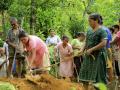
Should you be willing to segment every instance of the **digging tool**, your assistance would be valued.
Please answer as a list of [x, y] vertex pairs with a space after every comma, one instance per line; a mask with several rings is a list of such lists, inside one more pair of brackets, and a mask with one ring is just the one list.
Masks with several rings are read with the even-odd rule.
[[54, 64], [44, 67], [32, 70], [31, 69], [27, 69], [29, 70], [28, 74], [36, 74], [36, 72], [39, 72], [41, 75], [41, 73], [46, 71], [46, 69], [50, 67], [54, 67], [59, 64], [63, 62], [66, 62], [64, 61], [60, 61], [62, 62], [58, 62]]
[[[62, 62], [60, 62], [53, 64], [49, 66], [44, 67], [32, 70], [30, 68], [29, 73], [30, 74], [36, 74], [38, 71], [41, 75], [41, 73], [45, 72], [47, 68], [56, 66], [57, 65], [61, 63]], [[61, 61], [63, 62], [65, 61]]]
[[79, 82], [79, 76], [76, 66], [74, 68], [77, 75], [77, 82]]
[[[42, 74], [42, 71], [46, 71], [46, 69], [50, 67], [54, 67], [59, 64], [63, 62], [67, 62], [65, 61], [61, 61], [59, 62], [58, 62], [54, 64], [44, 67], [32, 70], [28, 70], [31, 71], [28, 73], [32, 74], [32, 73], [36, 74], [36, 72], [41, 72]], [[90, 54], [90, 55], [93, 59], [94, 61], [95, 59], [94, 55]], [[83, 55], [87, 54], [85, 53], [87, 52], [83, 53], [81, 54]], [[68, 59], [67, 61], [69, 61]], [[78, 72], [77, 71], [77, 73], [78, 73]], [[79, 81], [79, 80], [78, 79], [78, 81]]]
[[[65, 61], [62, 61], [58, 62], [49, 66], [44, 67], [33, 70], [29, 71], [32, 73], [33, 72], [41, 71], [45, 71], [46, 68], [52, 67], [57, 65], [63, 62], [67, 62]], [[91, 54], [90, 55], [95, 61], [95, 57]], [[85, 55], [87, 53], [82, 53], [82, 55]]]

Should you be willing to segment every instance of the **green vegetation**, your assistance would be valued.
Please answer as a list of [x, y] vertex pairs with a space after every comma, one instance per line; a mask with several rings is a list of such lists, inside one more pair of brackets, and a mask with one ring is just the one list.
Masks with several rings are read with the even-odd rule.
[[18, 18], [19, 22], [24, 29], [25, 30], [31, 34], [33, 34], [37, 35], [43, 39], [44, 41], [46, 37], [47, 37], [49, 33], [49, 29], [52, 28], [57, 32], [57, 34], [61, 36], [61, 35], [66, 34], [71, 38], [75, 35], [76, 32], [81, 31], [86, 31], [88, 27], [88, 24], [87, 19], [89, 14], [92, 13], [99, 13], [103, 16], [104, 20], [104, 24], [107, 26], [110, 26], [117, 23], [117, 21], [120, 16], [120, 10], [119, 5], [120, 7], [120, 1], [118, 0], [0, 0], [0, 7], [2, 23], [3, 28], [1, 28], [3, 31], [6, 36], [6, 33], [9, 28], [10, 28], [9, 24], [9, 20], [10, 16]]
[[14, 86], [11, 84], [7, 82], [0, 82], [0, 90], [16, 90]]

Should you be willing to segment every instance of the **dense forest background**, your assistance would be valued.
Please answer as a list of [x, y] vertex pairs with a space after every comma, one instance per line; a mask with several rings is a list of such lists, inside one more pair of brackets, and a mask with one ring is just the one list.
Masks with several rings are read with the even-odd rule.
[[0, 0], [0, 32], [3, 32], [4, 39], [10, 27], [9, 21], [10, 17], [14, 17], [18, 18], [20, 24], [23, 29], [29, 33], [32, 34], [36, 35], [40, 37], [44, 40], [46, 39], [46, 38], [49, 34], [49, 29], [54, 29], [57, 33], [60, 36], [64, 34], [68, 35], [71, 39], [75, 34], [76, 32], [81, 31], [86, 31], [89, 26], [87, 21], [89, 14], [94, 13], [98, 13], [102, 15], [104, 20], [104, 25], [108, 27], [114, 24], [117, 24], [118, 22], [118, 18], [120, 18], [120, 0]]

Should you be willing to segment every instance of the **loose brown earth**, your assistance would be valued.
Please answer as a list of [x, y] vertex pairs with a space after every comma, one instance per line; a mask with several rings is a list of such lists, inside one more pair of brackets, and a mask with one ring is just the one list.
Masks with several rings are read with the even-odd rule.
[[13, 79], [7, 78], [0, 78], [0, 81], [9, 82], [14, 85], [17, 89], [18, 90], [84, 90], [82, 86], [82, 85], [70, 82], [71, 81], [61, 79], [57, 79], [50, 75], [46, 74], [40, 74], [42, 75], [37, 75], [33, 77], [34, 76], [25, 76], [27, 77], [23, 79], [19, 78], [11, 78]]

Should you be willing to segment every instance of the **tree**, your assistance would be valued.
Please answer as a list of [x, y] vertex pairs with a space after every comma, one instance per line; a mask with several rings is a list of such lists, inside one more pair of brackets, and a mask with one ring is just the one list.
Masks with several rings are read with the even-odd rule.
[[3, 28], [4, 35], [6, 35], [5, 22], [5, 11], [8, 10], [13, 1], [14, 0], [0, 0], [0, 10], [2, 17], [2, 30]]
[[[119, 9], [120, 4], [119, 0], [79, 0], [14, 0], [8, 11], [8, 13], [10, 16], [14, 16], [18, 18], [23, 22], [23, 27], [24, 29], [32, 34], [33, 32], [40, 37], [45, 40], [45, 39], [49, 34], [49, 29], [51, 28], [55, 29], [55, 30], [59, 36], [63, 36], [61, 35], [65, 34], [73, 36], [74, 36], [76, 32], [85, 31], [86, 31], [89, 26], [88, 25], [88, 18], [89, 14], [94, 13], [98, 13], [102, 15], [104, 20], [104, 25], [109, 26], [110, 26], [116, 23], [116, 22], [120, 16], [120, 7]], [[25, 18], [23, 19], [20, 18]], [[34, 31], [33, 29], [34, 27]]]
[[9, 16], [16, 17], [17, 18], [19, 23], [22, 28], [23, 28], [28, 32], [30, 32], [29, 20], [30, 16], [30, 0], [14, 0], [14, 1], [10, 7], [8, 11]]

